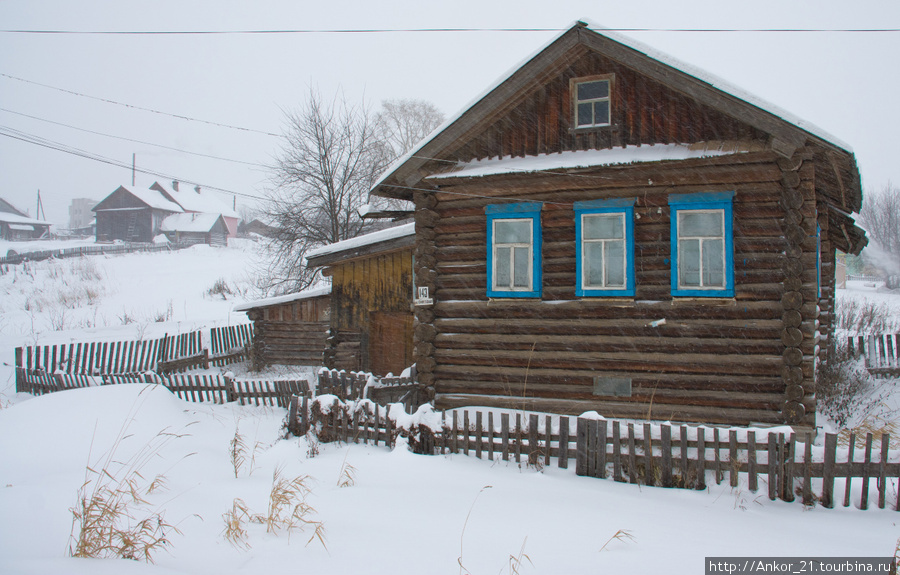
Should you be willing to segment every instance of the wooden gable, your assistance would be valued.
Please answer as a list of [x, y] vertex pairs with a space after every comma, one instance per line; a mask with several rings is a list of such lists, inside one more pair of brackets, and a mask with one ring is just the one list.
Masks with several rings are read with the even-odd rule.
[[111, 210], [127, 208], [151, 208], [146, 203], [134, 195], [125, 188], [121, 186], [103, 200], [92, 209], [94, 212], [106, 210]]
[[[827, 167], [830, 174], [818, 190], [828, 202], [846, 212], [858, 211], [861, 205], [860, 178], [852, 152], [813, 128], [807, 129], [782, 117], [759, 103], [750, 102], [715, 85], [657, 59], [609, 34], [592, 30], [579, 22], [546, 47], [398, 164], [375, 185], [373, 194], [410, 200], [425, 176], [453, 169], [457, 163], [489, 158], [525, 156], [618, 147], [677, 143], [751, 150], [768, 149], [786, 158], [805, 145], [815, 152], [817, 163]], [[597, 75], [612, 75], [611, 125], [583, 130], [575, 129], [570, 80]]]

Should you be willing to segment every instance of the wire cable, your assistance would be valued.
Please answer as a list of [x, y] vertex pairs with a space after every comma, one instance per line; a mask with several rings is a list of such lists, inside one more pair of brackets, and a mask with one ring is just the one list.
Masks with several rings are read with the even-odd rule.
[[[57, 35], [112, 35], [135, 36], [223, 35], [278, 35], [301, 34], [376, 34], [399, 33], [475, 33], [484, 32], [521, 33], [562, 32], [563, 28], [412, 28], [402, 29], [372, 28], [368, 29], [281, 29], [231, 30], [75, 30], [53, 29], [3, 29], [0, 33], [10, 34]], [[699, 28], [668, 28], [620, 27], [618, 28], [602, 28], [603, 31], [632, 33], [637, 32], [717, 33], [893, 33], [900, 32], [900, 28]]]
[[192, 121], [220, 127], [261, 134], [276, 137], [282, 137], [280, 134], [239, 126], [199, 119], [183, 115], [175, 114], [113, 100], [85, 94], [71, 90], [45, 84], [0, 72], [0, 76], [10, 79], [43, 87], [74, 95], [124, 107], [154, 113], [188, 121]]

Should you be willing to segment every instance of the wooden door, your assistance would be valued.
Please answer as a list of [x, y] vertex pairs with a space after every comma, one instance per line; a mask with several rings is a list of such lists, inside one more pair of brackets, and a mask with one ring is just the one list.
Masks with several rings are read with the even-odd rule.
[[382, 376], [391, 373], [398, 375], [413, 362], [413, 317], [411, 313], [395, 312], [370, 312], [369, 317], [369, 344], [368, 348], [369, 370], [376, 375]]

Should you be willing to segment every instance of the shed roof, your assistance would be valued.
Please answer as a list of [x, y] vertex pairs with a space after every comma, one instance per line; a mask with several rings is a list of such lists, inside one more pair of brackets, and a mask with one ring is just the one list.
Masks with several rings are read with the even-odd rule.
[[306, 255], [307, 262], [310, 267], [318, 267], [366, 255], [385, 252], [414, 245], [415, 236], [415, 226], [414, 222], [389, 228], [331, 244], [309, 251]]
[[131, 195], [149, 207], [155, 209], [177, 213], [185, 211], [178, 204], [171, 201], [165, 197], [162, 193], [157, 190], [151, 189], [146, 189], [130, 186], [121, 185], [111, 194], [91, 209], [95, 212], [105, 210], [101, 206], [114, 194], [121, 190]]
[[234, 311], [247, 311], [253, 309], [265, 307], [309, 299], [313, 299], [330, 295], [331, 291], [331, 285], [325, 287], [307, 290], [291, 294], [267, 298], [244, 303], [234, 307]]
[[[7, 212], [0, 212], [0, 222], [11, 224], [35, 226], [33, 225], [42, 226], [51, 226], [50, 222], [45, 221]], [[21, 229], [20, 227], [15, 229]]]

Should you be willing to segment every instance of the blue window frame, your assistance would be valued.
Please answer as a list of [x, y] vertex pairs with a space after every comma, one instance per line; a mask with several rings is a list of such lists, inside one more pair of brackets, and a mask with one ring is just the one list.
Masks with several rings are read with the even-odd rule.
[[576, 295], [580, 297], [603, 296], [635, 296], [634, 257], [634, 198], [609, 199], [577, 202], [574, 205], [576, 229]]
[[541, 228], [540, 215], [542, 203], [529, 203], [503, 204], [486, 206], [485, 211], [487, 218], [487, 296], [497, 298], [541, 298]]
[[733, 226], [733, 192], [714, 193], [674, 194], [669, 195], [671, 239], [671, 291], [673, 296], [708, 297], [734, 297]]

